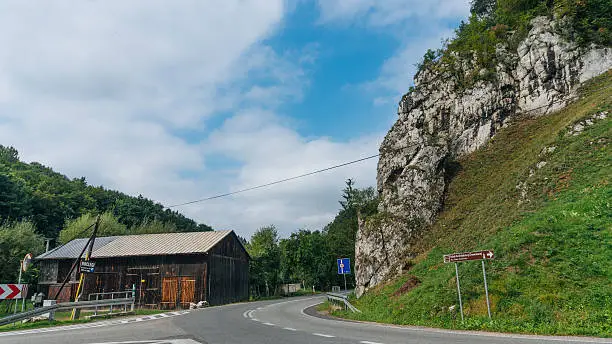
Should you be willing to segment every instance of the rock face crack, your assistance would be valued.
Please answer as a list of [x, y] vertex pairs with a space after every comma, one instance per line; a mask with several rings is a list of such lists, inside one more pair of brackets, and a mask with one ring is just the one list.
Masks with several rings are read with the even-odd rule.
[[[474, 151], [486, 143], [509, 120], [526, 111], [533, 115], [540, 115], [559, 110], [574, 96], [581, 83], [612, 68], [612, 49], [593, 46], [584, 49], [562, 39], [557, 32], [556, 23], [543, 16], [532, 20], [532, 29], [514, 52], [504, 45], [496, 46], [496, 77], [489, 81], [478, 81], [470, 89], [460, 89], [458, 80], [444, 73], [444, 68], [424, 68], [415, 77], [414, 88], [402, 97], [398, 107], [398, 118], [381, 144], [377, 175], [377, 188], [380, 194], [379, 214], [374, 219], [360, 220], [356, 243], [356, 292], [358, 296], [386, 279], [395, 275], [405, 259], [418, 253], [411, 250], [410, 242], [435, 220], [441, 208], [449, 180], [459, 167], [451, 164], [456, 158]], [[475, 61], [458, 59], [458, 64], [466, 73], [475, 68]]]

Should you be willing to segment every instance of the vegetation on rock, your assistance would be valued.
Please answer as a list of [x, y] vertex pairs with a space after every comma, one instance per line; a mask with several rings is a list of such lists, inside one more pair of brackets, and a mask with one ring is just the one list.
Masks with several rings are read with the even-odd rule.
[[[497, 48], [501, 45], [515, 51], [519, 44], [526, 36], [530, 28], [530, 21], [538, 16], [544, 16], [558, 18], [559, 28], [568, 41], [576, 42], [580, 47], [592, 44], [604, 46], [612, 46], [612, 13], [609, 0], [471, 0], [471, 15], [467, 21], [463, 21], [455, 31], [455, 38], [446, 41], [441, 49], [435, 50], [428, 49], [423, 58], [417, 65], [419, 73], [429, 69], [447, 73], [447, 76], [452, 77], [460, 88], [467, 88], [480, 80], [490, 80], [495, 78], [495, 68], [498, 62]], [[458, 61], [473, 61], [470, 66], [462, 66]]]

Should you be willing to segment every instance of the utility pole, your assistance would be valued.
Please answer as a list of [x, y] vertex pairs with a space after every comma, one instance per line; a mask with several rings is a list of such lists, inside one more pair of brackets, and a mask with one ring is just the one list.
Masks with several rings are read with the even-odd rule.
[[[85, 262], [90, 260], [96, 237], [99, 226], [100, 220], [100, 215], [98, 215], [91, 238], [90, 238], [88, 250], [85, 257]], [[84, 289], [85, 281], [85, 273], [81, 272], [80, 274], [79, 285], [78, 285], [75, 297], [75, 302], [78, 302], [81, 295]], [[80, 310], [73, 308], [71, 316], [71, 320], [73, 320], [79, 316]]]
[[48, 252], [50, 249], [50, 243], [52, 239], [53, 241], [53, 238], [45, 238], [44, 241], [45, 239], [45, 244], [46, 248], [45, 252]]

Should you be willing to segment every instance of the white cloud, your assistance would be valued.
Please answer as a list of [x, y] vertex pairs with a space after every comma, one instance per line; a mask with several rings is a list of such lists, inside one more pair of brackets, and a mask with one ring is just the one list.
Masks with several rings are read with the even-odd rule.
[[462, 17], [466, 15], [466, 9], [468, 6], [468, 0], [387, 0], [383, 1], [373, 0], [338, 0], [334, 1], [322, 0], [318, 0], [318, 5], [320, 9], [322, 22], [327, 23], [347, 21], [357, 22], [374, 26], [385, 26], [397, 24], [403, 24], [408, 19], [414, 17], [423, 17], [434, 21], [441, 18], [446, 18], [459, 16]]
[[[230, 191], [235, 191], [289, 177], [300, 175], [372, 154], [376, 151], [382, 137], [382, 133], [343, 143], [338, 143], [326, 138], [307, 140], [288, 127], [284, 118], [262, 110], [252, 109], [240, 113], [226, 121], [223, 126], [214, 132], [206, 145], [211, 151], [236, 160], [243, 164], [240, 170], [236, 171]], [[336, 214], [339, 208], [338, 201], [346, 178], [355, 178], [361, 188], [374, 184], [377, 159], [372, 159], [354, 165], [302, 178], [268, 188], [252, 191], [229, 197], [186, 206], [184, 210], [193, 215], [213, 218], [212, 214], [219, 212], [229, 215], [212, 224], [220, 228], [230, 227], [236, 225], [251, 231], [268, 224], [275, 224], [281, 228], [285, 234], [299, 228], [319, 229], [330, 221]]]
[[[338, 143], [326, 138], [303, 139], [288, 120], [274, 113], [277, 105], [299, 100], [308, 84], [307, 68], [316, 58], [316, 46], [307, 46], [301, 51], [276, 51], [262, 43], [282, 25], [284, 0], [166, 1], [73, 1], [46, 2], [4, 1], [0, 3], [0, 144], [16, 146], [25, 161], [38, 161], [72, 177], [86, 176], [90, 183], [118, 189], [133, 195], [142, 194], [168, 205], [274, 180], [353, 159], [376, 150], [378, 137], [358, 139], [352, 142]], [[233, 228], [246, 237], [260, 226], [275, 222], [285, 234], [298, 227], [317, 228], [333, 218], [344, 178], [354, 177], [364, 186], [374, 183], [375, 159], [366, 163], [254, 192], [178, 209], [198, 220], [220, 228]], [[238, 112], [207, 138], [178, 134], [192, 131], [204, 136], [208, 131], [208, 119], [221, 112]], [[219, 157], [236, 162], [223, 168], [211, 168]]]
[[45, 2], [32, 6], [20, 1], [3, 2], [0, 6], [0, 35], [2, 78], [10, 82], [16, 97], [36, 94], [37, 98], [52, 101], [85, 102], [89, 104], [115, 102], [136, 107], [140, 110], [106, 115], [153, 118], [177, 126], [189, 126], [216, 110], [215, 101], [217, 88], [236, 76], [231, 69], [242, 54], [273, 30], [283, 17], [282, 1], [183, 1], [178, 4], [160, 0], [120, 2], [98, 1], [63, 1]]

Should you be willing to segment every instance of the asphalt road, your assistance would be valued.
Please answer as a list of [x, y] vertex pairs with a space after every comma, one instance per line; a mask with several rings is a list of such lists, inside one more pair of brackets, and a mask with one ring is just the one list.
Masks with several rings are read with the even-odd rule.
[[0, 344], [8, 343], [15, 344], [30, 343], [43, 344], [76, 344], [137, 342], [141, 344], [188, 344], [207, 343], [211, 344], [266, 343], [349, 343], [353, 344], [432, 343], [488, 343], [612, 343], [609, 339], [561, 337], [541, 337], [514, 335], [501, 335], [476, 332], [451, 331], [410, 327], [402, 327], [324, 319], [308, 315], [303, 310], [322, 301], [322, 297], [311, 297], [285, 300], [237, 304], [192, 311], [188, 314], [146, 321], [136, 321], [125, 324], [93, 323], [84, 328], [78, 328], [67, 330], [23, 331], [19, 334], [0, 333]]

